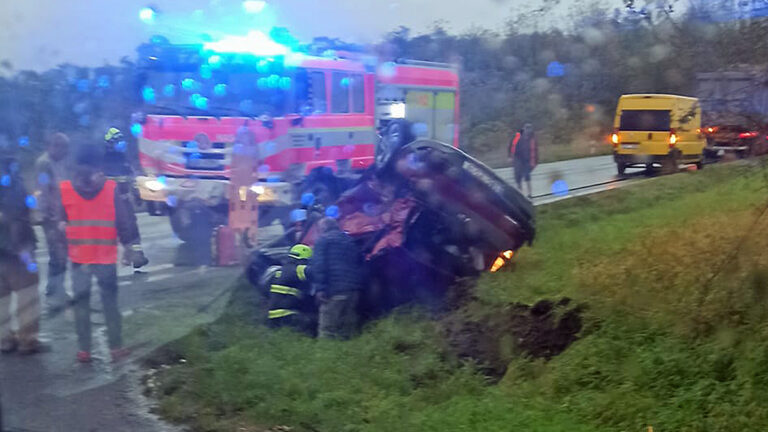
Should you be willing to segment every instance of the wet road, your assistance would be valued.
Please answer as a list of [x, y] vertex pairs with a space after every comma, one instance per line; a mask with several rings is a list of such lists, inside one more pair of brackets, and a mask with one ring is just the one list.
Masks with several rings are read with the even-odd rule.
[[[55, 317], [43, 317], [41, 336], [52, 348], [51, 352], [29, 357], [13, 355], [3, 356], [0, 362], [0, 385], [4, 421], [11, 431], [69, 432], [76, 431], [119, 431], [123, 432], [170, 431], [177, 429], [161, 422], [149, 413], [149, 407], [141, 395], [138, 359], [158, 346], [182, 336], [197, 325], [215, 319], [226, 301], [226, 296], [216, 297], [238, 280], [240, 268], [214, 268], [177, 265], [185, 260], [182, 243], [173, 236], [167, 218], [140, 214], [138, 218], [145, 251], [151, 262], [140, 275], [127, 268], [119, 270], [120, 304], [124, 317], [124, 336], [127, 344], [133, 348], [132, 358], [117, 365], [110, 364], [97, 292], [92, 295], [94, 331], [94, 362], [88, 366], [75, 363], [76, 344], [73, 315], [71, 309]], [[565, 198], [551, 194], [553, 181], [562, 180], [572, 189], [616, 180], [616, 171], [611, 156], [605, 156], [540, 165], [533, 173], [533, 190], [536, 205]], [[45, 285], [47, 254], [43, 236], [39, 234], [38, 260], [41, 270], [41, 291]], [[617, 183], [579, 190], [571, 196], [615, 187]], [[502, 178], [511, 183], [515, 180], [511, 168], [496, 170]], [[265, 239], [280, 233], [278, 229], [264, 230]], [[212, 306], [201, 312], [201, 307], [213, 301]], [[622, 185], [634, 180], [618, 183]]]

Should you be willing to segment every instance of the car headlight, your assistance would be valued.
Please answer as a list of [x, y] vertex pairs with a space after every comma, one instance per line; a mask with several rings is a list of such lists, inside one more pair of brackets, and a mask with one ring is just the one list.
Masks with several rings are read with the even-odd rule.
[[146, 188], [153, 192], [158, 192], [164, 189], [165, 185], [161, 182], [157, 180], [149, 180], [144, 183], [144, 184]]
[[260, 195], [264, 194], [266, 190], [265, 190], [264, 186], [260, 185], [252, 185], [250, 188], [250, 190], [254, 193], [258, 195]]

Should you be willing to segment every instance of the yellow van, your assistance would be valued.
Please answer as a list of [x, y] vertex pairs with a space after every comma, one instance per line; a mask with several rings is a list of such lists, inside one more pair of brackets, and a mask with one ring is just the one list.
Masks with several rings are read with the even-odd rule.
[[664, 172], [676, 172], [681, 164], [695, 164], [699, 170], [703, 167], [703, 151], [707, 141], [701, 133], [701, 110], [698, 99], [684, 96], [657, 94], [632, 94], [620, 96], [614, 123], [614, 133], [610, 136], [614, 149], [614, 157], [619, 175], [623, 175], [627, 167], [645, 166], [650, 172], [658, 163]]

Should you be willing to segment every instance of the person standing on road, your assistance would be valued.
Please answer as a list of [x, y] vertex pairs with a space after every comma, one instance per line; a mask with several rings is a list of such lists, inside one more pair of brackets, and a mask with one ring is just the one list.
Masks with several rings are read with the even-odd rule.
[[298, 244], [292, 247], [289, 252], [289, 260], [277, 273], [270, 287], [268, 321], [270, 326], [274, 328], [283, 327], [290, 327], [311, 336], [315, 334], [316, 313], [310, 291], [310, 286], [307, 268], [307, 263], [312, 255], [312, 250], [309, 246]]
[[[29, 207], [34, 207], [34, 198], [28, 196], [18, 172], [18, 162], [10, 158], [4, 158], [0, 163], [0, 230], [0, 336], [0, 352], [7, 353], [17, 351], [22, 354], [31, 354], [40, 352], [43, 348], [38, 339], [40, 312], [40, 302], [38, 288], [38, 271], [34, 256], [36, 241], [35, 234], [32, 228]], [[16, 320], [18, 325], [18, 334], [13, 331], [11, 325], [12, 318]], [[16, 307], [12, 309], [11, 294], [16, 293]]]
[[70, 303], [71, 299], [65, 291], [64, 281], [67, 264], [67, 246], [66, 237], [56, 220], [62, 220], [63, 215], [56, 213], [62, 209], [56, 204], [60, 202], [59, 182], [69, 179], [69, 171], [67, 163], [70, 142], [68, 136], [62, 133], [56, 133], [50, 139], [45, 153], [38, 158], [34, 166], [35, 184], [35, 193], [38, 203], [36, 215], [37, 222], [41, 224], [49, 253], [48, 280], [45, 292], [50, 313], [59, 312]]
[[[134, 189], [135, 175], [127, 156], [127, 144], [123, 135], [119, 129], [113, 127], [108, 129], [105, 135], [105, 149], [103, 170], [106, 177], [116, 182], [117, 186], [117, 191], [129, 200]], [[144, 254], [140, 238], [132, 245], [132, 249], [125, 249], [122, 260], [122, 264], [127, 266], [132, 264], [137, 269], [149, 263]], [[139, 255], [144, 256], [143, 261], [138, 261], [133, 255]], [[138, 199], [138, 195], [134, 198]]]
[[[128, 249], [139, 241], [139, 233], [132, 205], [127, 196], [118, 192], [116, 181], [106, 179], [102, 170], [103, 155], [99, 146], [83, 146], [77, 153], [72, 180], [60, 182], [61, 201], [64, 217], [69, 259], [72, 263], [72, 285], [75, 296], [74, 303], [76, 331], [79, 345], [78, 362], [91, 362], [91, 337], [90, 300], [92, 279], [95, 277], [99, 285], [107, 329], [107, 337], [113, 361], [117, 361], [128, 353], [122, 346], [121, 314], [118, 308], [117, 250], [118, 240]], [[134, 264], [147, 261], [142, 252], [133, 253]]]
[[531, 173], [538, 163], [538, 147], [532, 124], [525, 124], [522, 130], [516, 133], [509, 145], [508, 156], [513, 165], [516, 184], [518, 189], [522, 191], [522, 183], [525, 182], [528, 199], [532, 198]]
[[319, 236], [314, 248], [314, 253], [310, 261], [309, 270], [312, 273], [316, 300], [319, 305], [318, 338], [347, 339], [358, 329], [358, 304], [360, 300], [360, 293], [364, 287], [364, 266], [362, 254], [354, 240], [340, 229], [336, 220], [326, 217], [318, 222]]

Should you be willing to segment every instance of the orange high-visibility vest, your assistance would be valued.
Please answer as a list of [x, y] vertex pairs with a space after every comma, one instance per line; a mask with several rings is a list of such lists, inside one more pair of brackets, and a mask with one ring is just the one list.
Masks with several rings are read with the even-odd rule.
[[79, 195], [69, 181], [62, 181], [60, 185], [62, 202], [66, 213], [67, 219], [66, 235], [68, 243], [68, 254], [71, 261], [80, 264], [115, 264], [117, 260], [117, 246], [118, 238], [115, 220], [116, 214], [114, 201], [116, 185], [114, 180], [107, 180], [98, 195], [92, 199], [88, 200]]

